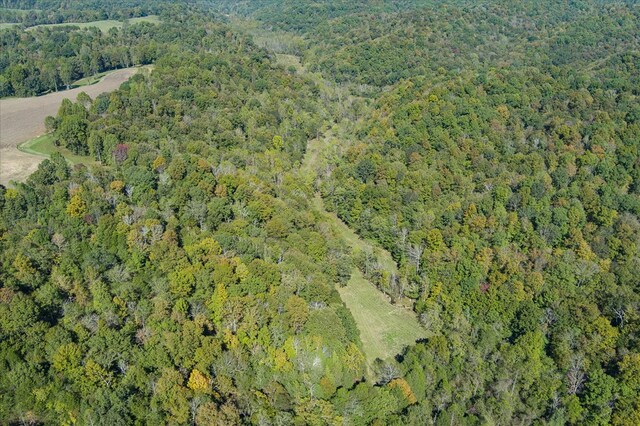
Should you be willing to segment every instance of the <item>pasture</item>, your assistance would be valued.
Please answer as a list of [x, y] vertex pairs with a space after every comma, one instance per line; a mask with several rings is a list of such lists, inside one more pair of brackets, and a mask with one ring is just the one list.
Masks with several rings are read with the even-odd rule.
[[[342, 300], [350, 311], [360, 332], [360, 337], [369, 367], [371, 367], [376, 358], [389, 359], [402, 352], [403, 348], [428, 335], [428, 331], [420, 325], [414, 312], [403, 305], [409, 301], [402, 299], [399, 304], [392, 304], [388, 296], [376, 288], [374, 284], [368, 281], [357, 267], [352, 267], [351, 277], [346, 286], [337, 288]], [[322, 197], [317, 192], [310, 201], [312, 209], [320, 215], [322, 221], [331, 227], [337, 238], [341, 240], [353, 251], [361, 251], [373, 253], [379, 265], [386, 271], [398, 275], [398, 268], [390, 253], [372, 241], [361, 238], [355, 231], [348, 226], [334, 213], [326, 210]], [[313, 182], [321, 176], [330, 160], [342, 135], [340, 126], [333, 126], [318, 137], [307, 141], [307, 149], [300, 168], [300, 177], [310, 188], [314, 186]], [[294, 66], [299, 73], [313, 76], [322, 88], [329, 91], [334, 89], [327, 86], [325, 80], [317, 74], [309, 73], [295, 55], [277, 54], [278, 62], [285, 67]]]

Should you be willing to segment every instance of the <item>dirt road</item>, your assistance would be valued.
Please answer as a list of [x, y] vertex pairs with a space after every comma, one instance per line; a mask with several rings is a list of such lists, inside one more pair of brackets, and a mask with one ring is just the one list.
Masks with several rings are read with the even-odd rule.
[[137, 72], [139, 68], [128, 68], [115, 71], [105, 76], [102, 80], [95, 84], [36, 97], [0, 99], [0, 184], [6, 185], [10, 180], [23, 180], [35, 170], [43, 158], [20, 152], [17, 146], [44, 133], [45, 131], [44, 120], [46, 116], [51, 115], [55, 116], [63, 99], [67, 98], [75, 101], [78, 94], [84, 91], [93, 98], [102, 93], [115, 90]]

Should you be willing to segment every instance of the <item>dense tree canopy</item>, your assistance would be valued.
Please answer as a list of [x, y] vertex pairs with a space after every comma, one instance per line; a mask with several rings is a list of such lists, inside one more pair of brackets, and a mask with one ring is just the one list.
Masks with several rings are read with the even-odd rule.
[[170, 41], [167, 37], [166, 29], [146, 22], [122, 28], [113, 28], [106, 34], [96, 28], [40, 27], [27, 31], [17, 27], [0, 31], [0, 96], [31, 96], [50, 91], [62, 90], [81, 78], [95, 75], [104, 71], [133, 66], [150, 64], [155, 61]]
[[60, 0], [3, 0], [0, 10], [0, 22], [9, 23], [15, 23], [29, 27], [44, 24], [57, 24], [73, 22], [88, 22], [102, 20], [122, 20], [130, 18], [162, 13], [171, 7], [171, 2], [160, 0], [78, 0], [71, 2]]
[[[95, 164], [70, 166], [59, 153], [44, 161], [26, 181], [0, 191], [0, 420], [9, 423], [56, 424], [553, 424], [628, 425], [640, 423], [640, 220], [640, 10], [634, 2], [566, 1], [274, 1], [236, 2], [224, 0], [179, 8], [159, 25], [133, 25], [106, 33], [85, 29], [0, 29], [0, 95], [29, 95], [62, 88], [75, 78], [122, 66], [153, 62], [153, 72], [137, 74], [114, 93], [63, 102], [57, 115], [46, 120], [55, 142]], [[391, 359], [366, 360], [357, 325], [335, 288], [346, 284], [353, 267], [394, 301], [410, 304], [428, 335]], [[370, 253], [353, 251], [313, 203], [316, 190], [326, 206], [355, 231], [390, 252], [399, 269], [391, 271]], [[299, 53], [301, 64], [258, 45], [264, 34], [296, 40], [294, 51], [281, 44], [279, 53]], [[51, 11], [53, 2], [28, 1], [13, 6]], [[127, 2], [120, 14], [136, 7], [155, 13], [146, 2]], [[307, 153], [308, 140], [323, 140], [322, 151]], [[221, 20], [208, 9], [253, 20]], [[305, 156], [313, 155], [311, 176], [300, 165]]]

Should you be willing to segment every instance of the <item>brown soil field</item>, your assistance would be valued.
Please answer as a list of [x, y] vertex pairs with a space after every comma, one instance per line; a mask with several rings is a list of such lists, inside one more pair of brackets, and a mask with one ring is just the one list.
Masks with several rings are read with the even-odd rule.
[[45, 158], [38, 156], [22, 152], [15, 148], [0, 148], [0, 184], [7, 186], [10, 181], [23, 181], [35, 171], [40, 163]]
[[45, 132], [44, 119], [50, 115], [55, 116], [63, 99], [75, 100], [79, 93], [84, 92], [93, 98], [102, 93], [115, 90], [137, 72], [139, 68], [128, 68], [115, 71], [106, 75], [102, 80], [95, 84], [58, 92], [36, 97], [0, 99], [0, 184], [7, 185], [10, 180], [22, 181], [32, 173], [43, 159], [42, 157], [24, 153], [18, 150], [17, 146], [40, 135]]

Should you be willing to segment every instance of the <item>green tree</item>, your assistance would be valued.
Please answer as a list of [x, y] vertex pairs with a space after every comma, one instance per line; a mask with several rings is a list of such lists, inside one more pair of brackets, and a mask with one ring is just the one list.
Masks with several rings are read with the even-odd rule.
[[89, 148], [87, 144], [88, 132], [88, 123], [86, 119], [76, 115], [72, 115], [63, 117], [57, 129], [56, 134], [58, 141], [64, 146], [76, 154], [85, 155], [89, 153]]

